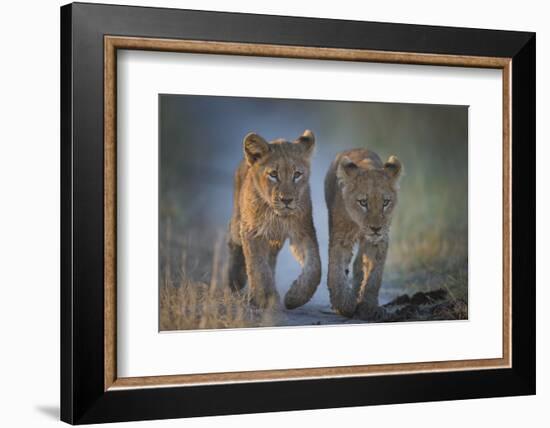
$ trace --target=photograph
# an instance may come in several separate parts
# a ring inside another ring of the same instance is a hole
[[[468,320],[468,106],[169,94],[159,94],[159,331],[237,328],[306,326],[365,323]]]

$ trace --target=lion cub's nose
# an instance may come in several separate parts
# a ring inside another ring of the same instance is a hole
[[[293,198],[285,198],[281,197],[280,200],[281,202],[287,206],[293,201]]]
[[[376,227],[370,226],[370,229],[375,233],[379,233],[381,229],[381,227]]]

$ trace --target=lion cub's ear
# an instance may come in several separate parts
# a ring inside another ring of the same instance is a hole
[[[403,167],[401,162],[396,156],[392,155],[388,159],[384,165],[384,169],[388,175],[388,176],[394,180],[397,180],[400,176],[402,172]]]
[[[354,162],[347,156],[343,156],[340,160],[338,166],[336,176],[341,181],[345,181],[346,178],[353,176],[359,171],[358,165]]]
[[[251,132],[244,137],[243,144],[244,153],[248,164],[251,166],[252,165],[267,154],[270,150],[268,142],[259,135],[255,133]]]
[[[312,156],[315,146],[315,138],[313,132],[310,130],[305,130],[301,136],[295,141],[296,144],[300,144],[304,150],[304,155],[308,160]]]

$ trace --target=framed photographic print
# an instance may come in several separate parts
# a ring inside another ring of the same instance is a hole
[[[531,33],[75,3],[61,8],[61,153],[62,159],[61,420],[74,424],[535,394],[535,35]]]

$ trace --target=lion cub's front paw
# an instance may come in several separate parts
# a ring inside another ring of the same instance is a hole
[[[352,318],[354,314],[356,309],[356,305],[354,301],[350,299],[348,301],[342,302],[338,305],[333,307],[334,311],[340,315],[348,318]]]
[[[288,291],[285,296],[284,300],[284,304],[287,309],[294,309],[304,305],[309,300],[308,296],[304,296],[304,293],[300,292],[296,286],[295,282]]]
[[[363,302],[358,304],[355,312],[355,316],[360,319],[373,322],[379,322],[384,321],[387,317],[387,313],[386,309],[380,306]]]
[[[278,293],[273,292],[271,293],[252,293],[249,297],[249,304],[253,307],[260,309],[269,310],[276,310],[280,309],[280,298]]]
[[[331,304],[334,311],[338,314],[345,317],[349,318],[353,318],[356,308],[356,299],[350,288],[348,287],[343,289],[336,292],[331,295]]]

